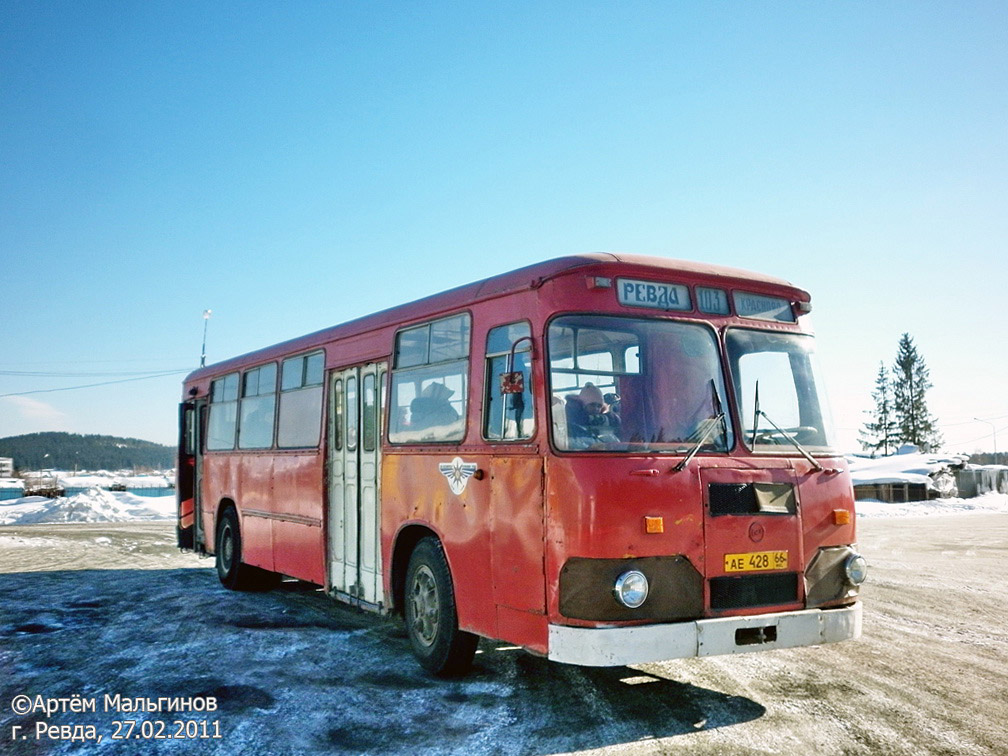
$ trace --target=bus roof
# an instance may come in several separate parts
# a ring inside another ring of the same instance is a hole
[[[248,364],[268,361],[288,354],[311,349],[334,340],[412,321],[495,297],[538,287],[550,279],[580,268],[591,267],[595,268],[618,267],[621,272],[634,272],[632,268],[639,268],[642,275],[646,269],[683,273],[691,276],[715,281],[719,279],[736,284],[760,284],[786,290],[796,300],[809,301],[809,295],[786,280],[749,271],[722,266],[659,257],[616,253],[586,253],[547,260],[394,307],[197,369],[185,377],[186,384],[237,369]]]

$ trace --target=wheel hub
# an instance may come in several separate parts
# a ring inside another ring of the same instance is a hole
[[[410,591],[410,602],[412,619],[411,628],[415,638],[425,646],[431,646],[436,638],[440,611],[435,580],[433,574],[427,565],[423,565],[415,572]]]
[[[230,527],[225,526],[225,527],[222,533],[221,554],[222,562],[226,568],[230,567],[233,555],[233,540]]]

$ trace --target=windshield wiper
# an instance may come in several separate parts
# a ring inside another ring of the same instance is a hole
[[[673,468],[673,472],[681,471],[698,452],[707,441],[711,434],[711,431],[720,423],[722,426],[722,432],[726,434],[727,428],[724,422],[725,414],[718,395],[716,385],[713,379],[710,380],[712,395],[712,403],[716,414],[708,418],[703,422],[707,425],[703,430],[698,441],[690,450],[684,458]]]
[[[751,445],[754,449],[757,436],[757,427],[759,417],[763,417],[772,425],[774,429],[792,444],[813,466],[817,470],[821,472],[825,468],[790,434],[781,428],[764,412],[758,409],[757,404],[753,433],[753,442]]]
[[[691,449],[688,453],[673,469],[674,472],[681,471],[698,452],[707,441],[715,427],[724,420],[725,415],[723,411],[716,415],[708,418],[704,421],[707,425],[696,444]]]

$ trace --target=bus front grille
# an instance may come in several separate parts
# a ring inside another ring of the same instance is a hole
[[[712,610],[725,610],[795,603],[798,599],[798,574],[791,572],[732,577],[718,577],[710,579],[710,606]]]
[[[708,504],[710,515],[714,517],[726,515],[794,515],[797,511],[797,501],[793,486],[788,483],[757,482],[747,483],[709,483],[708,488]]]

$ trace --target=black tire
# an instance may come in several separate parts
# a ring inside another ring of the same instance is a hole
[[[447,677],[464,675],[470,669],[478,642],[478,636],[459,630],[451,574],[442,546],[436,538],[428,537],[418,542],[410,558],[406,576],[404,600],[404,616],[407,634],[414,654],[424,669],[437,676]]]
[[[216,569],[220,581],[227,589],[242,591],[256,591],[269,590],[279,584],[281,578],[278,574],[242,563],[242,542],[236,510],[229,506],[221,515],[218,523],[216,535]]]
[[[238,590],[241,584],[240,575],[241,569],[241,540],[237,515],[234,509],[229,507],[221,514],[217,525],[215,543],[216,568],[220,582],[227,588],[231,590]]]

